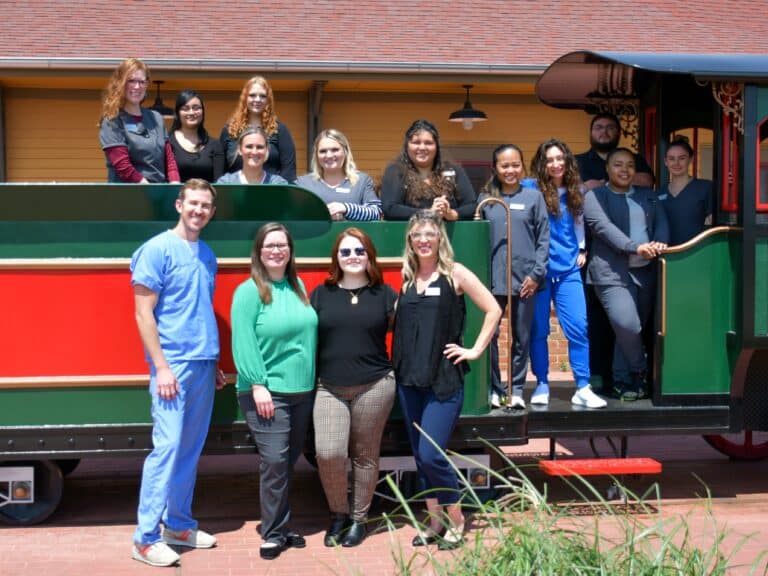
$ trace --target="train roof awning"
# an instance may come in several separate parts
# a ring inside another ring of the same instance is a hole
[[[768,82],[768,55],[748,54],[696,54],[674,53],[576,51],[560,57],[546,69],[536,84],[536,93],[540,100],[548,105],[561,108],[589,108],[596,100],[615,99],[629,99],[638,97],[638,78],[644,72],[689,75],[699,80],[744,81],[759,81]]]

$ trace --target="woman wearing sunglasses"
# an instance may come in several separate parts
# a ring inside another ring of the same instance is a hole
[[[135,58],[128,58],[121,63],[113,73],[103,97],[99,139],[107,161],[108,183],[147,183],[180,182],[180,176],[162,116],[157,112],[141,107],[149,82],[149,70],[143,62]]]
[[[331,513],[331,523],[324,539],[325,546],[358,546],[366,536],[366,521],[378,475],[378,466],[381,437],[394,401],[395,381],[386,348],[386,335],[391,323],[397,295],[391,287],[383,283],[383,274],[377,263],[375,247],[367,234],[356,228],[349,228],[338,235],[332,250],[329,277],[312,292],[310,299],[318,315],[317,390],[314,408],[315,446],[319,473]],[[350,503],[346,464],[348,457],[352,463]]]

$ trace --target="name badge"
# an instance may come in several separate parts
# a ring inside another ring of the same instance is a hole
[[[337,187],[335,190],[336,192],[344,194],[348,194],[352,191],[351,190],[350,188],[342,187]]]
[[[511,210],[521,211],[525,209],[525,205],[521,203],[510,203],[509,208]]]
[[[440,296],[440,287],[438,286],[430,286],[426,288],[424,292],[424,296]]]
[[[659,201],[660,200],[666,200],[668,196],[667,194],[662,194],[658,196]]]

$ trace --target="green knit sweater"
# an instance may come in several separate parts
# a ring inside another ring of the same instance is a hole
[[[311,305],[305,305],[285,280],[272,284],[272,302],[268,305],[263,304],[254,281],[250,278],[235,289],[231,310],[232,342],[233,357],[238,374],[236,388],[238,392],[248,392],[254,384],[265,385],[271,392],[289,394],[308,392],[314,388],[317,335],[317,316]]]

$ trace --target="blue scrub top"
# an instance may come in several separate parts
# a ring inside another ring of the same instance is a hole
[[[130,268],[132,273],[132,285],[141,284],[159,295],[154,314],[157,323],[161,347],[167,361],[216,360],[219,355],[219,335],[212,301],[217,267],[215,255],[203,241],[199,241],[196,255],[193,251],[192,246],[169,229],[152,238],[142,245],[133,255]]]

